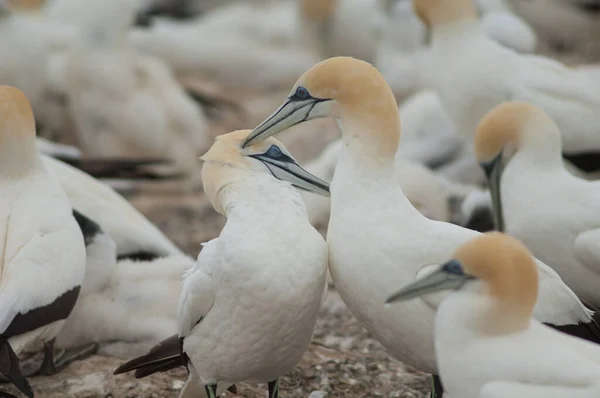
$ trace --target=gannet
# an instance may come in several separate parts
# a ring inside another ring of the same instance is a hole
[[[561,162],[561,137],[559,129],[550,117],[541,109],[528,103],[515,101],[498,106],[482,119],[475,136],[475,147],[477,158],[485,169],[488,176],[496,222],[499,228],[523,241],[536,256],[554,269],[582,300],[600,308],[600,293],[597,288],[600,283],[600,253],[597,248],[600,237],[600,183],[579,178],[566,171]]]
[[[241,130],[217,138],[215,144],[202,158],[205,162],[202,171],[204,189],[215,210],[227,217],[227,222],[219,237],[204,244],[195,267],[185,274],[178,312],[178,338],[170,338],[174,349],[165,355],[165,342],[147,355],[133,360],[116,370],[116,374],[137,369],[136,376],[176,367],[184,361],[190,373],[179,398],[199,397],[205,388],[208,397],[214,398],[223,390],[238,381],[250,379],[269,383],[269,397],[279,397],[278,377],[292,370],[300,360],[310,341],[326,286],[327,250],[323,237],[309,224],[304,204],[294,186],[322,194],[328,194],[327,184],[302,169],[278,141],[271,139],[246,148],[240,148],[250,130]]]
[[[538,271],[533,257],[524,245],[515,238],[493,231],[477,237],[460,246],[449,261],[442,263],[425,276],[406,286],[386,301],[406,300],[440,291],[453,290],[439,306],[435,321],[435,348],[438,365],[445,389],[451,397],[469,398],[516,397],[538,398],[547,397],[591,398],[600,396],[600,348],[595,344],[555,331],[532,318],[538,290]]]
[[[45,358],[40,368],[30,373],[54,374],[61,365],[61,358],[54,358],[53,341],[76,302],[84,276],[86,256],[83,236],[72,214],[72,210],[67,198],[57,182],[51,178],[42,165],[37,150],[35,135],[35,125],[32,108],[24,93],[14,87],[0,86],[0,190],[3,198],[0,203],[1,245],[2,290],[0,296],[0,341],[3,347],[2,352],[3,374],[25,394],[32,398],[33,392],[18,370],[19,364],[17,357],[20,353],[34,351],[44,347]]]
[[[299,78],[283,105],[251,132],[244,145],[250,145],[305,121],[323,117],[334,117],[342,133],[343,147],[331,184],[331,213],[327,238],[329,249],[329,269],[337,290],[350,310],[393,356],[418,369],[435,374],[437,370],[433,348],[433,327],[434,309],[424,301],[414,301],[386,312],[381,304],[386,291],[391,291],[393,283],[412,282],[420,269],[432,264],[439,264],[452,255],[456,248],[480,233],[456,225],[430,220],[419,213],[410,203],[398,184],[395,169],[395,155],[400,136],[400,126],[395,99],[383,76],[370,64],[353,58],[337,57],[318,63]],[[585,328],[593,327],[591,314],[550,267],[538,261],[541,277],[539,299],[534,313],[539,322]]]
[[[199,166],[196,157],[210,145],[207,134],[207,121],[202,109],[187,95],[175,80],[166,64],[159,59],[139,54],[128,43],[128,33],[135,9],[125,0],[92,0],[84,2],[77,0],[59,0],[49,6],[48,14],[53,18],[76,27],[79,40],[71,47],[66,64],[69,108],[81,146],[85,153],[92,156],[168,157],[173,160],[180,170],[194,177]],[[58,11],[68,6],[67,16]]]
[[[431,28],[432,38],[430,69],[428,73],[428,83],[438,94],[446,110],[454,121],[459,131],[469,137],[473,137],[478,121],[496,105],[509,100],[523,100],[541,107],[552,117],[561,130],[563,150],[568,159],[584,170],[591,171],[598,167],[599,163],[589,161],[589,154],[596,155],[600,150],[600,115],[597,111],[600,106],[600,92],[582,81],[578,75],[560,63],[542,56],[522,54],[501,46],[489,38],[482,30],[472,0],[413,0],[415,10],[425,24]],[[434,71],[438,65],[444,67],[438,72]]]
[[[83,172],[49,156],[42,155],[42,161],[45,167],[61,185],[68,197],[73,207],[99,224],[102,228],[116,243],[118,259],[143,259],[147,260],[182,254],[181,250],[174,245],[163,233],[124,198],[107,185]]]
[[[55,348],[69,351],[86,345],[102,354],[127,358],[133,355],[140,355],[167,335],[175,333],[177,329],[176,309],[181,290],[181,277],[185,271],[193,267],[194,261],[186,255],[176,255],[146,260],[117,259],[116,244],[98,223],[74,209],[74,215],[84,236],[86,247],[86,270],[79,297],[75,306],[56,338]]]
[[[57,68],[75,37],[75,30],[50,20],[38,9],[40,1],[26,2],[13,2],[6,0],[0,2],[0,53],[4,54],[0,61],[0,80],[3,84],[15,86],[24,91],[33,107],[38,127],[41,131],[57,133],[65,129],[68,117],[66,106],[66,88],[60,84],[61,78]],[[36,12],[30,11],[36,8]]]

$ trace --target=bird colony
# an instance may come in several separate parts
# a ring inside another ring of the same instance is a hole
[[[600,180],[600,63],[600,8],[600,1],[588,0],[137,0],[0,0],[0,397],[267,397],[600,398]],[[357,334],[381,355],[364,367],[370,349],[355,350]]]

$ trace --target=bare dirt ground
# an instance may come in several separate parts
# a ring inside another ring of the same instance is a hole
[[[287,398],[358,397],[422,398],[429,395],[429,377],[389,357],[379,343],[372,338],[350,313],[331,285],[328,297],[322,310],[312,344],[301,362],[293,372],[282,379],[282,395]],[[186,371],[182,369],[137,380],[129,375],[112,376],[112,371],[124,360],[116,358],[96,356],[73,364],[56,376],[30,378],[37,398],[60,398],[64,397],[87,398],[139,398],[175,398],[186,377]],[[213,210],[202,192],[183,193],[181,182],[173,184],[142,184],[136,192],[128,195],[128,199],[176,243],[191,256],[197,256],[201,243],[218,236],[225,220]],[[215,136],[239,128],[250,128],[273,110],[287,94],[287,90],[267,93],[234,91],[202,82],[196,83],[205,90],[212,91],[241,105],[245,111],[232,111],[221,113],[210,132]],[[299,161],[305,161],[315,156],[325,144],[339,135],[331,121],[318,121],[302,127],[302,134],[291,130],[281,138]],[[582,62],[599,62],[600,51],[591,51],[589,45],[584,45],[585,50],[577,51],[557,54],[556,38],[551,41],[543,40],[540,46],[542,51],[567,61],[571,64]],[[237,396],[227,392],[227,397],[266,397],[266,385],[239,383]],[[5,385],[0,388],[16,393]],[[600,16],[596,19],[600,27]]]

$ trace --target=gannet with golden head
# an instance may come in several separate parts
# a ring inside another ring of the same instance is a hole
[[[395,99],[383,77],[371,64],[351,58],[340,57],[329,59],[317,64],[298,79],[285,103],[250,134],[244,145],[251,145],[300,123],[320,117],[334,117],[342,133],[342,150],[331,184],[331,213],[327,239],[329,247],[329,267],[332,278],[341,297],[352,312],[379,341],[397,358],[423,371],[437,373],[433,346],[433,330],[434,308],[424,301],[415,300],[386,312],[383,308],[384,295],[398,282],[410,283],[424,267],[442,263],[462,244],[479,233],[452,224],[428,220],[411,205],[397,182],[395,167],[395,156],[400,137],[400,126]],[[534,312],[537,320],[558,325],[589,323],[592,316],[552,269],[539,261],[541,277],[539,299]]]
[[[521,54],[500,45],[492,40],[483,32],[472,0],[412,0],[416,12],[432,32],[430,68],[428,75],[429,86],[436,90],[444,106],[455,123],[459,131],[472,139],[479,120],[494,107],[509,100],[523,100],[540,107],[551,116],[561,130],[563,151],[567,158],[583,170],[592,171],[600,167],[600,135],[600,115],[597,111],[600,106],[600,91],[594,89],[590,81],[585,81],[578,73],[556,61],[542,56]],[[444,68],[436,71],[436,67]]]
[[[116,374],[135,369],[138,377],[182,365],[182,357],[191,372],[179,398],[199,397],[205,389],[208,397],[215,398],[218,393],[236,382],[249,379],[269,383],[269,397],[279,397],[278,378],[293,369],[300,360],[310,341],[326,286],[327,248],[322,236],[310,225],[304,204],[294,186],[321,194],[328,194],[327,184],[302,169],[278,141],[270,139],[242,149],[242,144],[248,136],[248,129],[217,137],[214,146],[201,158],[205,161],[202,172],[204,189],[215,210],[227,217],[227,222],[219,237],[205,244],[195,267],[185,274],[178,312],[178,335],[167,340],[147,355],[133,360],[116,370]]]
[[[450,260],[438,266],[429,274],[407,286],[389,298],[387,302],[407,300],[441,291],[452,290],[438,308],[435,323],[435,342],[437,362],[445,389],[451,397],[474,398],[524,397],[533,398],[551,397],[590,398],[600,395],[600,348],[595,344],[555,331],[532,318],[538,295],[538,275],[535,260],[525,246],[515,238],[495,231],[477,237],[460,246]]]
[[[60,365],[60,358],[53,359],[53,341],[76,303],[85,272],[86,255],[83,237],[75,220],[68,199],[58,184],[44,169],[37,151],[34,116],[30,104],[23,92],[13,87],[0,85],[0,192],[3,199],[0,203],[0,263],[2,288],[0,292],[0,340],[4,375],[29,397],[34,395],[20,371],[17,355],[44,347],[45,359],[41,367],[33,371],[52,375]]]
[[[475,149],[478,160],[485,169],[491,190],[496,223],[500,229],[522,240],[537,257],[553,267],[578,296],[596,307],[600,307],[600,252],[597,247],[600,240],[600,183],[579,178],[566,171],[561,160],[561,135],[558,127],[542,109],[527,103],[518,101],[503,104],[495,108],[482,119],[475,136]]]

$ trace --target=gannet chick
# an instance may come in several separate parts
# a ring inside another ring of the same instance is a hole
[[[68,197],[73,207],[95,221],[116,243],[118,259],[150,260],[173,255],[181,255],[182,253],[163,233],[123,197],[106,184],[71,166],[49,156],[42,155],[42,161],[46,169],[58,181]]]
[[[435,352],[444,386],[449,396],[465,398],[519,397],[538,398],[547,397],[592,398],[600,395],[600,348],[595,344],[555,331],[532,318],[538,291],[538,275],[534,259],[525,246],[515,238],[494,231],[477,237],[460,246],[450,261],[443,263],[426,276],[408,285],[386,301],[406,300],[440,291],[453,290],[439,306],[435,321]]]
[[[67,75],[67,90],[69,97],[69,109],[74,121],[80,144],[85,153],[92,156],[143,157],[151,156],[171,158],[178,168],[192,177],[198,175],[198,155],[208,148],[207,121],[202,110],[180,87],[162,60],[137,54],[128,42],[128,31],[135,11],[129,2],[118,0],[91,0],[84,3],[72,0],[59,0],[48,10],[50,16],[59,19],[59,8],[68,6],[68,15],[60,20],[77,28],[79,39],[69,54],[66,65]]]
[[[400,126],[395,99],[383,76],[371,64],[351,58],[340,57],[329,59],[317,64],[300,77],[284,104],[250,133],[245,144],[250,145],[285,130],[291,126],[320,117],[334,117],[342,133],[342,150],[331,184],[331,213],[327,238],[329,249],[329,269],[337,290],[351,311],[393,356],[418,369],[435,374],[437,370],[433,348],[433,327],[434,309],[425,301],[413,301],[386,312],[381,304],[385,299],[385,292],[392,290],[398,281],[412,282],[422,268],[445,261],[463,243],[476,236],[477,232],[451,224],[430,220],[419,213],[410,203],[397,182],[395,156],[400,137]],[[536,319],[555,325],[570,325],[587,329],[593,327],[591,314],[551,268],[539,262],[541,277],[539,297],[535,312]]]
[[[204,388],[209,398],[214,398],[223,390],[236,382],[249,379],[269,383],[269,397],[279,397],[278,377],[292,370],[308,347],[326,286],[327,250],[323,237],[309,224],[304,204],[294,186],[321,194],[328,194],[327,185],[301,168],[282,145],[274,138],[243,149],[242,145],[250,130],[241,130],[217,138],[215,144],[202,158],[205,162],[202,171],[204,189],[215,210],[227,217],[227,222],[219,237],[205,244],[195,267],[185,274],[178,312],[178,339],[172,339],[174,350],[167,356],[164,349],[133,360],[116,370],[116,374],[135,369],[142,375],[179,366],[183,357],[190,374],[179,398],[199,397]]]
[[[561,130],[563,151],[567,158],[584,171],[592,171],[600,167],[600,133],[600,114],[596,111],[600,106],[600,91],[594,89],[589,82],[584,82],[578,74],[558,62],[542,56],[521,54],[500,45],[489,38],[481,28],[472,0],[413,0],[416,12],[432,32],[431,59],[431,69],[428,74],[429,86],[436,90],[444,106],[460,132],[472,138],[479,120],[494,107],[507,100],[523,100],[539,106],[552,117]],[[583,161],[589,154],[594,154],[595,162]],[[439,73],[434,70],[436,65],[444,65]]]
[[[69,201],[57,182],[46,173],[38,154],[35,135],[35,125],[32,108],[24,93],[14,87],[0,86],[0,191],[3,199],[0,203],[0,229],[2,281],[2,293],[0,297],[0,343],[3,347],[2,352],[3,374],[30,398],[34,394],[19,371],[18,354],[39,350],[43,345],[45,356],[42,366],[31,373],[54,374],[62,366],[61,359],[53,357],[53,341],[76,303],[84,276],[86,255],[83,237],[73,216]]]
[[[509,102],[496,107],[482,119],[475,137],[475,147],[477,158],[486,171],[492,195],[496,223],[500,230],[505,231],[523,241],[534,254],[553,268],[580,298],[596,307],[600,307],[600,293],[597,288],[600,283],[600,252],[597,247],[600,236],[600,183],[579,178],[566,171],[561,161],[561,135],[558,127],[548,115],[539,108],[524,102]]]
[[[56,347],[70,351],[75,348],[96,343],[99,353],[126,358],[135,355],[140,355],[165,336],[177,332],[177,321],[175,311],[181,291],[181,276],[187,270],[193,267],[194,261],[185,255],[172,255],[167,257],[149,260],[133,260],[127,259],[117,260],[116,244],[98,223],[78,211],[73,212],[84,236],[87,256],[85,276],[78,301],[56,339]]]

